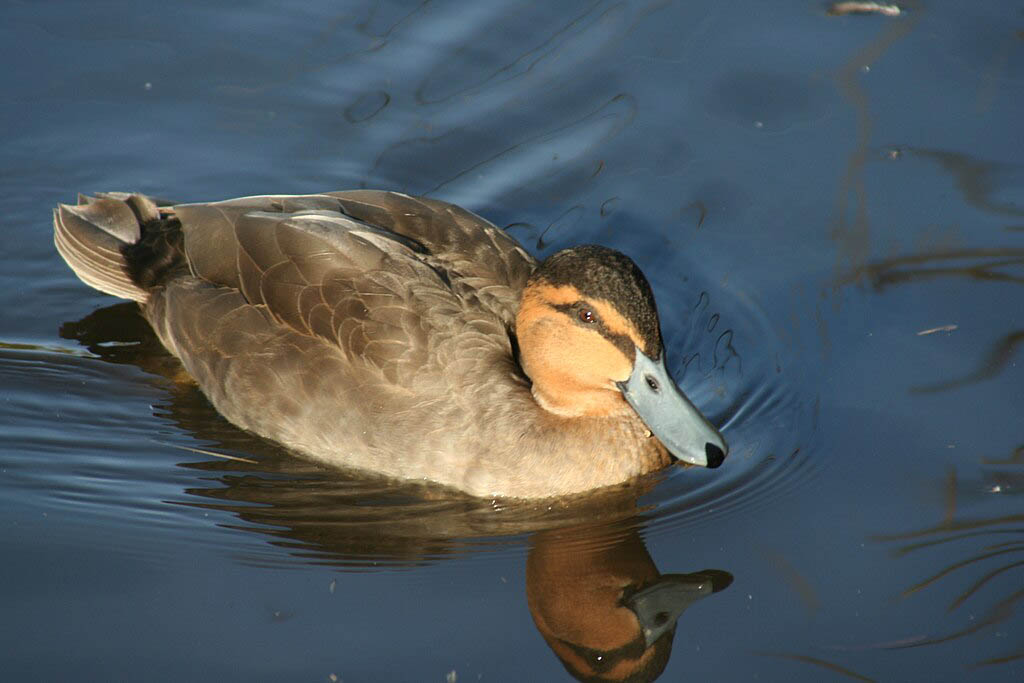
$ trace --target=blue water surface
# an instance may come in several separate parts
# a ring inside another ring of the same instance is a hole
[[[6,2],[0,12],[0,162],[5,248],[0,255],[0,665],[5,680],[290,681],[558,681],[573,669],[552,633],[560,619],[587,634],[609,617],[597,607],[600,587],[638,579],[635,571],[700,576],[716,588],[680,616],[668,657],[650,672],[670,681],[1018,680],[1024,677],[1024,207],[1024,12],[1013,3],[906,0],[897,16],[831,13],[819,2],[304,2],[54,2]],[[52,245],[51,209],[83,192],[131,190],[181,202],[364,187],[397,190],[461,203],[506,229],[540,258],[572,243],[599,242],[625,251],[641,264],[656,292],[672,373],[727,437],[733,452],[717,471],[672,469],[644,481],[639,493],[540,505],[459,499],[432,489],[321,469],[224,422],[161,347],[133,307],[87,288],[63,263]]]

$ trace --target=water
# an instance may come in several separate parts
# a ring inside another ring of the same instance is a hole
[[[658,572],[714,587],[681,615],[662,680],[1013,680],[1022,676],[1024,432],[1021,351],[1024,328],[1024,148],[1018,130],[1024,91],[1024,15],[1010,3],[955,3],[906,3],[901,17],[827,16],[824,4],[806,3],[336,3],[9,3],[0,11],[3,59],[0,156],[6,242],[0,270],[0,475],[3,603],[0,661],[10,680],[559,680],[567,678],[554,633],[582,629],[591,648],[615,645],[620,634],[596,634],[616,613],[608,582],[649,583]],[[228,425],[181,375],[133,309],[78,283],[52,248],[49,209],[80,191],[137,190],[182,201],[359,187],[396,189],[461,203],[505,227],[540,257],[569,244],[596,241],[624,250],[642,264],[657,293],[672,372],[724,432],[733,452],[718,471],[672,471],[650,477],[640,497],[611,493],[583,503],[521,506],[441,496],[433,489],[320,469]]]

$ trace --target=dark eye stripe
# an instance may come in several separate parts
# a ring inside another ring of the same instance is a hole
[[[601,650],[589,648],[560,638],[555,639],[586,662],[597,673],[609,671],[624,660],[638,660],[645,654],[644,643],[642,636],[638,636],[621,647],[608,650]]]
[[[622,351],[626,358],[632,361],[635,356],[635,345],[631,338],[623,334],[612,333],[606,330],[602,330],[602,335]]]
[[[569,304],[557,304],[553,306],[558,311],[565,314],[580,324],[594,329],[623,352],[626,357],[632,360],[635,355],[635,345],[632,339],[627,335],[610,331],[593,308],[580,301]],[[583,320],[581,314],[585,311],[591,314],[591,320]]]

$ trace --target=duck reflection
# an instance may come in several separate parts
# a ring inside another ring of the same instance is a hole
[[[473,498],[428,484],[396,482],[360,473],[329,470],[291,455],[278,446],[234,428],[216,413],[193,383],[184,380],[176,361],[163,350],[133,304],[118,304],[62,326],[61,336],[79,341],[93,353],[112,362],[133,364],[155,374],[169,392],[169,404],[154,408],[211,449],[188,449],[220,457],[181,465],[206,472],[201,485],[186,491],[197,499],[193,506],[229,512],[245,523],[236,528],[270,537],[272,545],[288,550],[283,561],[327,565],[350,571],[419,566],[466,552],[499,550],[519,543],[509,537],[531,534],[526,567],[526,598],[539,633],[570,674],[583,681],[651,681],[660,676],[668,662],[680,615],[693,603],[732,584],[730,573],[711,569],[690,573],[660,574],[638,533],[643,511],[636,501],[655,481],[564,501],[509,505]]]
[[[534,534],[527,562],[526,589],[529,608],[538,630],[569,673],[581,681],[651,681],[660,676],[668,662],[679,617],[693,603],[731,585],[732,575],[716,569],[686,574],[660,574],[633,525],[628,527],[614,543],[608,543],[609,528],[590,525],[578,525]]]

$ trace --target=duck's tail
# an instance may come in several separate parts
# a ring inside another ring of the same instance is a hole
[[[137,264],[129,262],[130,252],[138,250],[147,227],[166,222],[166,216],[162,216],[157,203],[144,195],[123,193],[103,193],[93,197],[79,195],[78,206],[60,204],[54,211],[54,242],[58,251],[77,276],[85,283],[107,294],[140,302],[147,301],[148,292],[144,282],[145,278],[140,278]]]

